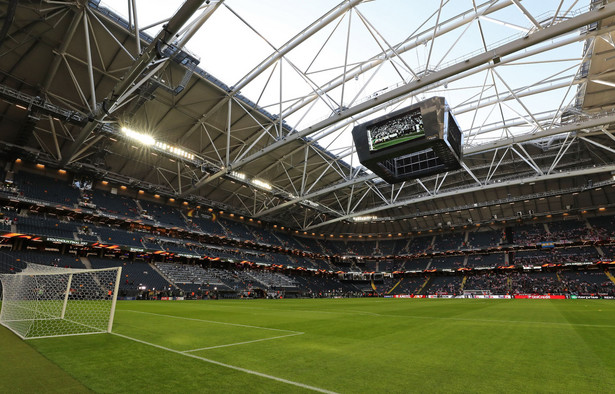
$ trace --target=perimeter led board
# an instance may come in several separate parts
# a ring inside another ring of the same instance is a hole
[[[393,112],[357,126],[352,131],[354,141],[360,163],[389,183],[395,183],[461,168],[462,152],[461,148],[462,134],[443,97],[433,97],[414,105]]]

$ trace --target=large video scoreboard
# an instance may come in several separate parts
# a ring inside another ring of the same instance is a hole
[[[462,150],[462,134],[443,97],[433,97],[424,101],[369,121],[355,127],[352,132],[358,156],[361,163],[389,183],[395,183],[461,168]]]

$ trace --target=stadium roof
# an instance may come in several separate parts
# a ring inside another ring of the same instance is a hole
[[[403,234],[417,231],[595,210],[615,205],[615,136],[615,50],[613,38],[615,3],[608,1],[580,2],[559,0],[535,2],[517,0],[416,2],[397,0],[310,2],[310,8],[297,1],[197,1],[152,3],[129,0],[109,5],[95,0],[70,2],[9,0],[0,3],[0,114],[0,146],[8,157],[20,157],[165,195],[276,223],[299,231],[333,234]],[[350,134],[354,125],[433,96],[445,96],[464,133],[464,164],[463,169],[390,186],[358,163]]]

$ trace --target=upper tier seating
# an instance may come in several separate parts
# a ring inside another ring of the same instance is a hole
[[[256,242],[257,240],[253,233],[248,229],[244,223],[237,222],[230,220],[218,219],[219,224],[225,228],[227,236],[230,238],[235,239],[242,241],[251,241]]]
[[[490,230],[488,231],[476,231],[470,232],[468,239],[468,244],[469,248],[474,249],[485,249],[491,247],[497,247],[502,241],[502,232],[495,230]]]
[[[80,195],[79,190],[71,186],[66,182],[56,179],[37,174],[20,172],[14,175],[14,183],[17,187],[20,193],[27,197],[61,205],[72,207],[78,202]]]
[[[176,227],[186,229],[187,225],[183,217],[177,208],[172,207],[143,200],[140,200],[139,203],[147,215],[151,216],[162,225],[168,227]]]
[[[144,248],[141,240],[144,235],[143,233],[131,233],[122,229],[106,227],[96,226],[91,226],[92,231],[98,235],[104,244],[114,244],[126,246],[131,247]]]
[[[464,238],[464,233],[449,233],[447,234],[442,234],[436,235],[435,240],[433,246],[433,250],[442,252],[459,250],[462,247]]]
[[[408,246],[408,250],[409,254],[414,254],[423,253],[431,249],[432,239],[433,241],[433,236],[424,236],[412,238]]]
[[[95,189],[91,191],[92,197],[91,201],[100,211],[114,215],[118,215],[133,219],[139,218],[138,207],[133,199],[123,196],[110,193],[105,191]]]
[[[17,218],[17,230],[21,233],[69,239],[74,239],[74,234],[77,230],[76,224],[60,221],[54,218],[46,218],[40,215],[35,215],[31,216],[21,216]]]
[[[466,266],[470,268],[483,267],[495,268],[496,267],[505,265],[505,253],[494,253],[492,254],[483,254],[469,255]]]
[[[407,254],[408,252],[406,247],[408,244],[408,239],[397,239],[395,240],[383,240],[378,242],[378,248],[381,254],[385,256]]]
[[[433,269],[457,269],[462,267],[464,262],[465,256],[433,256],[430,268]]]

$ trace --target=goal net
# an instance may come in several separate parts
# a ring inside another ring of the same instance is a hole
[[[59,268],[29,263],[23,270],[0,275],[0,281],[2,285],[2,304],[0,314],[0,323],[24,339],[100,333],[111,332],[121,272],[121,267],[101,269],[79,269]]]

